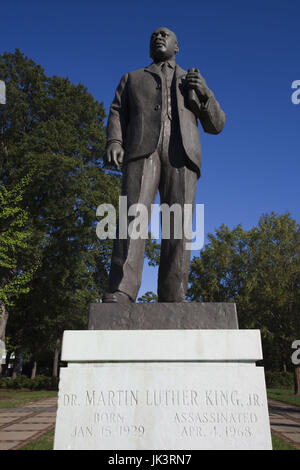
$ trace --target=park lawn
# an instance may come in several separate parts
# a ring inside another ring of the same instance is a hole
[[[299,406],[300,408],[300,396],[294,394],[294,391],[290,389],[273,389],[269,388],[271,389],[267,389],[267,393],[268,397],[269,398],[283,402],[294,406]]]
[[[26,405],[28,403],[35,401],[41,400],[52,397],[57,396],[57,391],[52,391],[42,390],[38,391],[22,390],[18,390],[0,389],[0,409],[13,408]]]
[[[17,450],[53,450],[54,436],[54,429],[52,429],[33,441],[32,441]],[[272,434],[272,442],[273,450],[299,450],[293,446],[283,438],[273,433]]]
[[[54,428],[48,431],[38,438],[28,443],[22,447],[16,450],[53,450],[54,440]]]
[[[283,438],[274,433],[272,433],[272,442],[273,450],[299,450]]]

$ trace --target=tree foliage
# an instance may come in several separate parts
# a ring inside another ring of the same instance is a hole
[[[97,239],[96,234],[96,209],[99,204],[106,203],[116,204],[120,188],[118,176],[104,170],[102,159],[105,146],[104,120],[105,114],[103,104],[97,102],[82,84],[74,85],[68,79],[55,76],[48,77],[42,67],[16,49],[15,53],[4,53],[0,58],[0,75],[7,85],[7,105],[0,107],[0,184],[5,185],[8,190],[15,188],[26,174],[31,173],[31,181],[23,194],[22,209],[26,209],[30,225],[33,229],[36,241],[36,249],[40,254],[40,264],[30,283],[30,291],[19,298],[12,309],[8,325],[8,330],[15,346],[26,347],[34,355],[44,347],[51,348],[65,329],[86,327],[89,303],[98,299],[106,289],[112,241]]]
[[[31,244],[33,236],[33,228],[28,226],[28,215],[21,205],[23,196],[24,188],[28,183],[28,178],[23,178],[20,183],[10,191],[6,189],[3,185],[0,188],[0,302],[6,306],[12,305],[14,300],[24,293],[29,291],[28,285],[32,278],[37,267],[37,259],[35,264],[24,255],[31,249]]]
[[[149,303],[158,302],[158,297],[155,293],[151,291],[148,291],[140,297],[138,298],[138,302],[145,303]]]
[[[146,258],[147,256],[149,266],[158,266],[160,261],[160,250],[161,246],[160,243],[155,240],[151,238],[151,234],[149,233],[148,239],[146,241],[145,252]]]
[[[230,231],[224,224],[217,230],[215,235],[210,234],[208,243],[198,258],[194,258],[191,265],[190,284],[189,295],[191,300],[210,302],[237,302],[239,323],[241,328],[257,328],[261,330],[264,342],[264,352],[267,365],[280,368],[283,364],[289,362],[292,341],[300,335],[300,227],[288,214],[278,215],[272,213],[261,217],[257,226],[246,232],[240,225]]]
[[[34,231],[28,222],[28,213],[21,207],[24,191],[30,180],[30,174],[21,180],[12,190],[8,190],[4,185],[0,186],[0,340],[4,342],[9,307],[13,306],[15,302],[21,295],[29,293],[29,285],[38,266],[39,260],[37,256],[33,256]]]

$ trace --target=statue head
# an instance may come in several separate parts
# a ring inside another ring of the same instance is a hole
[[[176,54],[179,50],[177,38],[174,32],[165,27],[158,28],[152,33],[150,41],[150,57],[155,61],[162,61],[169,60],[175,58]]]

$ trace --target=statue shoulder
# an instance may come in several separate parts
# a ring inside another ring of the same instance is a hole
[[[138,69],[128,72],[128,77],[136,77],[141,75],[144,74],[145,68],[146,67]]]
[[[134,70],[129,72],[126,72],[121,78],[120,84],[121,83],[125,85],[128,81],[135,80],[141,78],[144,73],[145,68],[141,68],[141,69]]]

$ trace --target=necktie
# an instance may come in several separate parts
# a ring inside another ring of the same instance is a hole
[[[165,107],[166,113],[170,119],[172,118],[171,109],[171,92],[170,88],[171,86],[170,73],[168,73],[170,70],[167,62],[163,62],[161,68],[165,83],[166,97],[166,103]]]
[[[170,86],[169,81],[170,74],[167,72],[169,72],[168,68],[169,70],[168,63],[166,62],[164,62],[161,67],[162,72],[166,80],[168,86]]]

